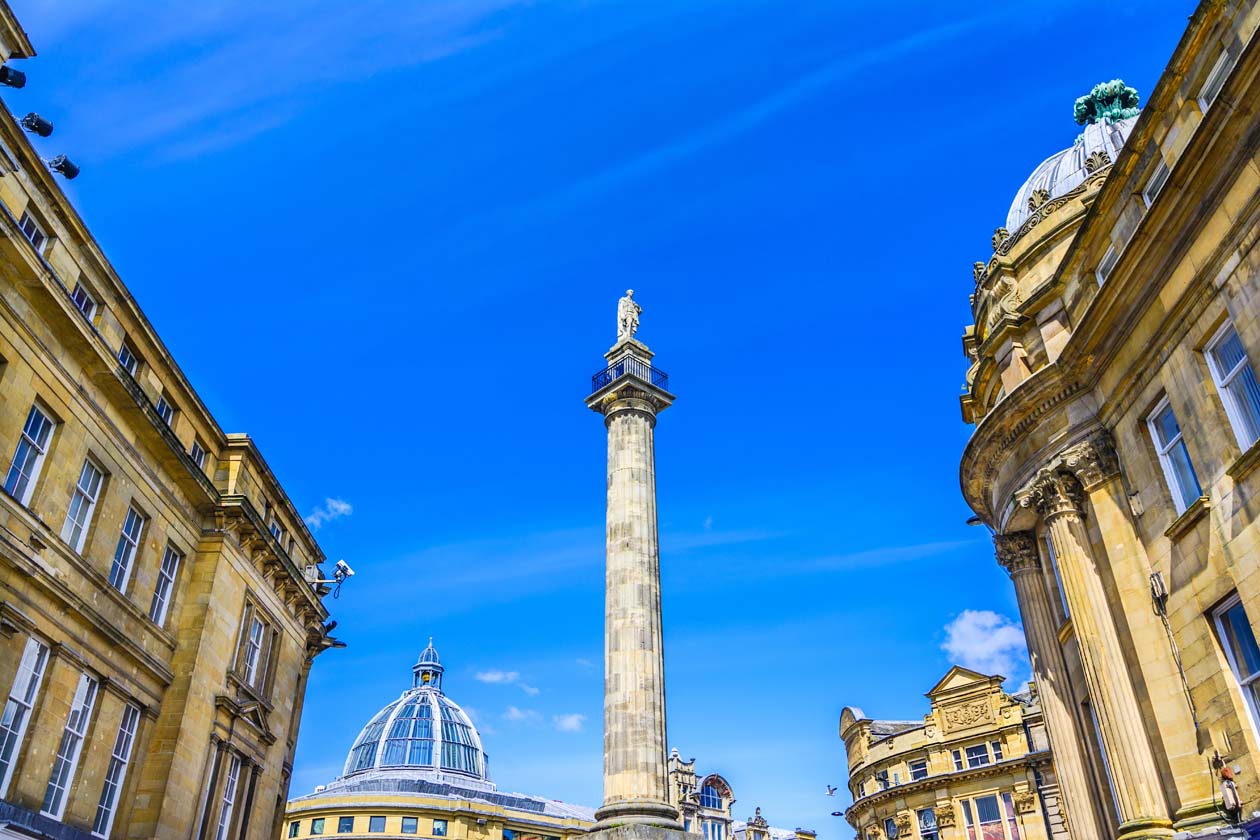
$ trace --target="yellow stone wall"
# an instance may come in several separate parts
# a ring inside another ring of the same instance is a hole
[[[93,825],[120,722],[128,704],[142,713],[109,836],[120,838],[183,838],[212,835],[220,815],[226,765],[235,754],[242,762],[231,820],[232,837],[272,838],[282,817],[307,671],[314,655],[334,643],[324,634],[321,593],[303,578],[307,565],[317,568],[324,556],[250,438],[221,431],[8,111],[0,115],[0,469],[6,478],[29,410],[36,403],[56,422],[28,498],[0,492],[0,688],[8,697],[28,638],[47,646],[50,655],[24,733],[13,749],[11,780],[0,799],[23,810],[25,820],[57,820],[87,836]],[[39,816],[80,674],[87,673],[100,685],[62,815]],[[61,537],[77,479],[87,457],[106,473],[81,549]],[[254,687],[243,677],[242,630],[247,602],[265,619],[270,642]],[[107,578],[129,506],[146,516],[129,578],[121,592]],[[168,545],[183,553],[161,624],[149,618],[162,559]],[[33,54],[7,6],[0,4],[0,52],[15,59]],[[134,377],[118,363],[117,353],[124,338],[142,361]],[[47,239],[39,249],[18,229],[24,214],[37,221]],[[89,317],[75,307],[71,296],[80,284],[97,302]],[[177,409],[168,428],[153,407],[163,395]],[[202,466],[190,454],[195,440],[208,453]],[[265,517],[284,527],[280,539],[270,535]]]

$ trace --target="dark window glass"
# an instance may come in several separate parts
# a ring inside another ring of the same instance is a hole
[[[383,833],[385,830],[385,824],[386,820],[385,816],[370,816],[368,829],[370,833]]]
[[[338,818],[338,833],[351,833],[354,828],[354,816],[343,816]]]

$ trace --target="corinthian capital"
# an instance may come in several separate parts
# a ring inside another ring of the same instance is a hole
[[[1074,474],[1086,490],[1119,473],[1119,462],[1110,433],[1103,429],[1086,440],[1075,444],[1062,452],[1059,459],[1064,466]]]
[[[1081,514],[1083,510],[1084,492],[1079,482],[1073,474],[1063,467],[1057,466],[1040,469],[1026,486],[1015,494],[1017,503],[1022,507],[1034,509],[1044,517],[1049,518],[1067,514]]]
[[[1008,534],[1000,534],[993,537],[996,559],[1008,572],[1013,577],[1020,572],[1039,569],[1040,564],[1037,551],[1035,534],[1031,531],[1021,531]]]

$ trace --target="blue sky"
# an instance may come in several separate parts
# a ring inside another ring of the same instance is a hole
[[[851,703],[880,718],[921,716],[925,692],[955,659],[1026,679],[1013,592],[957,492],[957,460],[968,433],[958,411],[971,274],[1018,185],[1042,158],[1073,142],[1072,101],[1098,81],[1121,77],[1148,94],[1194,7],[1188,2],[946,4],[801,2],[335,2],[171,4],[13,0],[41,56],[25,63],[29,86],[4,94],[14,112],[38,111],[58,126],[41,151],[68,153],[84,170],[68,189],[111,259],[225,429],[252,433],[302,512],[326,511],[317,534],[330,557],[345,557],[359,573],[331,607],[348,648],[319,657],[312,676],[294,776],[295,794],[335,777],[361,723],[408,685],[409,667],[432,634],[447,666],[447,691],[478,718],[499,787],[597,806],[600,792],[604,427],[581,401],[614,336],[615,299],[631,286],[644,307],[641,332],[680,398],[658,424],[657,455],[671,745],[732,781],[740,819],[759,806],[774,825],[815,827],[825,839],[851,836],[823,787],[845,781],[838,712]]]

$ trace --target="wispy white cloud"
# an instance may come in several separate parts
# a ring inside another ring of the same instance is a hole
[[[580,657],[575,660],[575,664],[584,669],[592,669],[595,667],[595,663],[590,659],[584,657]]]
[[[508,707],[502,716],[504,720],[514,723],[535,723],[541,720],[541,716],[537,711],[530,709],[522,709],[514,705]]]
[[[999,674],[1015,681],[1029,670],[1025,636],[1021,626],[1009,618],[993,611],[968,609],[959,614],[945,626],[945,639],[941,647],[953,661],[965,667],[987,674]]]
[[[504,684],[515,685],[529,696],[536,696],[540,693],[539,689],[520,680],[520,674],[516,671],[490,670],[475,673],[475,679],[481,682],[489,684]]]
[[[586,719],[585,715],[578,713],[567,713],[553,716],[552,720],[555,728],[559,731],[564,732],[579,732],[583,730],[584,723]]]
[[[322,506],[317,507],[305,517],[305,521],[312,530],[317,530],[327,522],[348,516],[354,512],[351,504],[339,498],[328,497]]]

